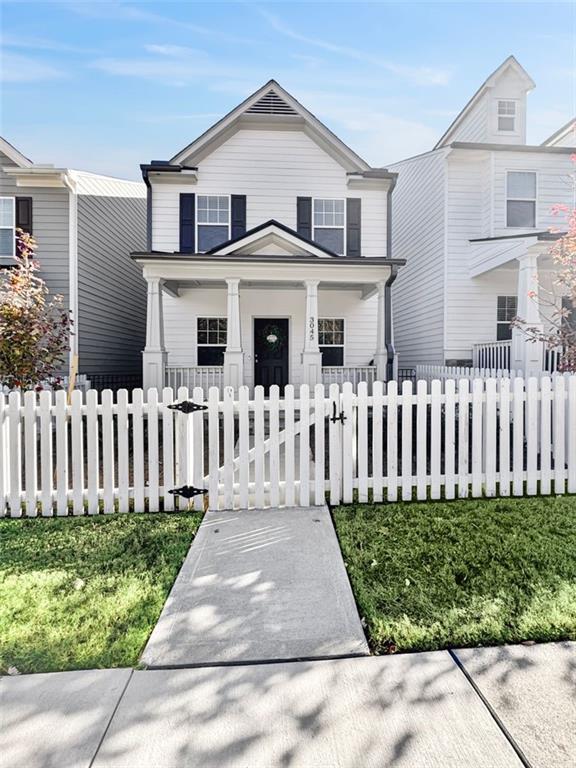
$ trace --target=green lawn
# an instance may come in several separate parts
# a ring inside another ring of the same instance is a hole
[[[141,651],[156,621],[200,522],[201,513],[179,513],[175,514],[136,514],[89,518],[0,520],[0,673],[13,666],[21,672],[33,672],[136,665]]]
[[[529,498],[347,506],[334,509],[334,520],[361,616],[365,619],[373,651],[378,653],[519,642],[576,639],[576,497],[543,498]]]

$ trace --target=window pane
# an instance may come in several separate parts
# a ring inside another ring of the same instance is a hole
[[[507,206],[507,227],[531,228],[535,226],[535,203],[528,201],[508,201]]]
[[[509,323],[497,323],[497,340],[499,341],[510,340],[512,337],[512,329]]]
[[[314,240],[319,244],[337,254],[343,255],[344,249],[344,234],[343,229],[316,229],[314,233]]]
[[[320,346],[320,350],[322,353],[322,366],[343,366],[343,359],[344,351],[342,347],[328,346]]]
[[[228,226],[220,226],[204,225],[198,227],[198,248],[199,252],[205,252],[218,245],[228,240]]]
[[[512,101],[503,100],[498,102],[498,115],[505,115],[514,116],[516,112],[516,102]]]
[[[508,172],[507,197],[510,199],[536,199],[536,173],[532,172]]]
[[[12,256],[14,252],[14,247],[15,235],[14,230],[10,228],[11,229],[0,229],[0,256]]]
[[[499,116],[498,121],[498,131],[515,131],[515,117],[505,117]]]
[[[0,226],[9,227],[14,227],[14,214],[15,198],[0,198]]]
[[[216,346],[208,346],[204,347],[198,347],[197,354],[198,365],[223,365],[224,361],[224,347]]]

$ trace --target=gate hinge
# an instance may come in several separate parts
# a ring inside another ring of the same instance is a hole
[[[201,404],[196,403],[192,401],[181,401],[183,402],[171,404],[167,406],[169,409],[176,410],[183,412],[183,413],[188,414],[195,412],[195,411],[208,410],[208,406]]]
[[[208,493],[208,489],[201,489],[193,486],[185,485],[181,487],[169,490],[169,493],[177,496],[181,496],[188,499],[192,498],[198,495],[203,495]]]
[[[329,419],[331,423],[335,423],[339,421],[343,424],[347,418],[342,410],[338,415],[337,412],[337,405],[334,400],[332,403],[333,410],[332,411],[332,415]]]

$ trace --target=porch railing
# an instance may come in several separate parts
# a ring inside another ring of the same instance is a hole
[[[377,370],[375,366],[322,366],[322,383],[326,385],[335,384],[341,385],[349,381],[355,387],[361,382],[367,382],[370,389],[376,379],[376,374]]]
[[[556,373],[560,364],[563,355],[563,351],[561,347],[557,347],[552,349],[545,349],[544,354],[544,370],[549,373]]]
[[[171,387],[175,390],[183,386],[191,389],[195,387],[201,387],[206,391],[211,387],[218,387],[222,392],[223,384],[223,366],[198,366],[190,367],[166,366],[165,373],[165,386]]]
[[[473,345],[473,367],[483,369],[509,370],[511,362],[511,340],[487,342]]]

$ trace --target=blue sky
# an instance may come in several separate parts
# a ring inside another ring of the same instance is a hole
[[[512,52],[535,80],[538,88],[529,96],[528,142],[540,142],[576,113],[576,2],[447,3],[325,2],[101,2],[0,2],[2,46],[0,77],[2,81],[0,133],[33,160],[139,179],[139,162],[170,157],[272,76],[368,161],[377,166],[429,149],[477,87]]]

